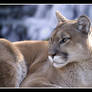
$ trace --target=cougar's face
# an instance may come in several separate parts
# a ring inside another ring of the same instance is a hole
[[[48,58],[52,65],[57,68],[61,68],[65,66],[66,64],[74,62],[82,62],[87,59],[88,59],[89,55],[89,53],[87,47],[87,34],[79,31],[78,27],[76,26],[78,26],[76,21],[74,22],[70,21],[72,22],[63,23],[59,24],[60,25],[56,27],[54,31],[53,31],[49,40],[48,54]]]

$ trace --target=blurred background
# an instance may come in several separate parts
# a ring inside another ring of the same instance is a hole
[[[49,37],[54,28],[56,27],[57,23],[56,14],[56,10],[59,10],[66,18],[71,19],[75,19],[79,16],[83,14],[87,15],[92,21],[92,5],[78,4],[47,4],[41,4],[33,5],[29,4],[31,5],[0,5],[0,38],[5,38],[11,41],[15,41],[28,40],[47,40]]]

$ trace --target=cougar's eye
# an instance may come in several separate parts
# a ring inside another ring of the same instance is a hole
[[[69,40],[70,40],[70,37],[65,37],[67,38],[62,38],[64,39],[60,40],[60,44],[64,43]]]

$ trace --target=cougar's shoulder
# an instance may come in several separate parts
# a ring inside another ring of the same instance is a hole
[[[19,86],[21,82],[24,78],[26,76],[27,70],[27,69],[24,58],[20,51],[9,41],[5,39],[0,39],[0,86],[3,87],[17,87]]]

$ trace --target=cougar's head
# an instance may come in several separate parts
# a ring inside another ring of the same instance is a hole
[[[87,43],[88,35],[90,31],[90,25],[91,25],[90,21],[88,17],[84,15],[80,16],[78,19],[74,20],[69,20],[65,18],[65,17],[61,15],[59,11],[57,11],[56,14],[58,20],[58,24],[52,33],[50,38],[49,41],[48,54],[48,58],[50,62],[51,62],[54,67],[59,68],[63,67],[64,66],[69,63],[74,62],[83,62],[85,60],[89,59],[89,55],[90,55],[88,50]]]

